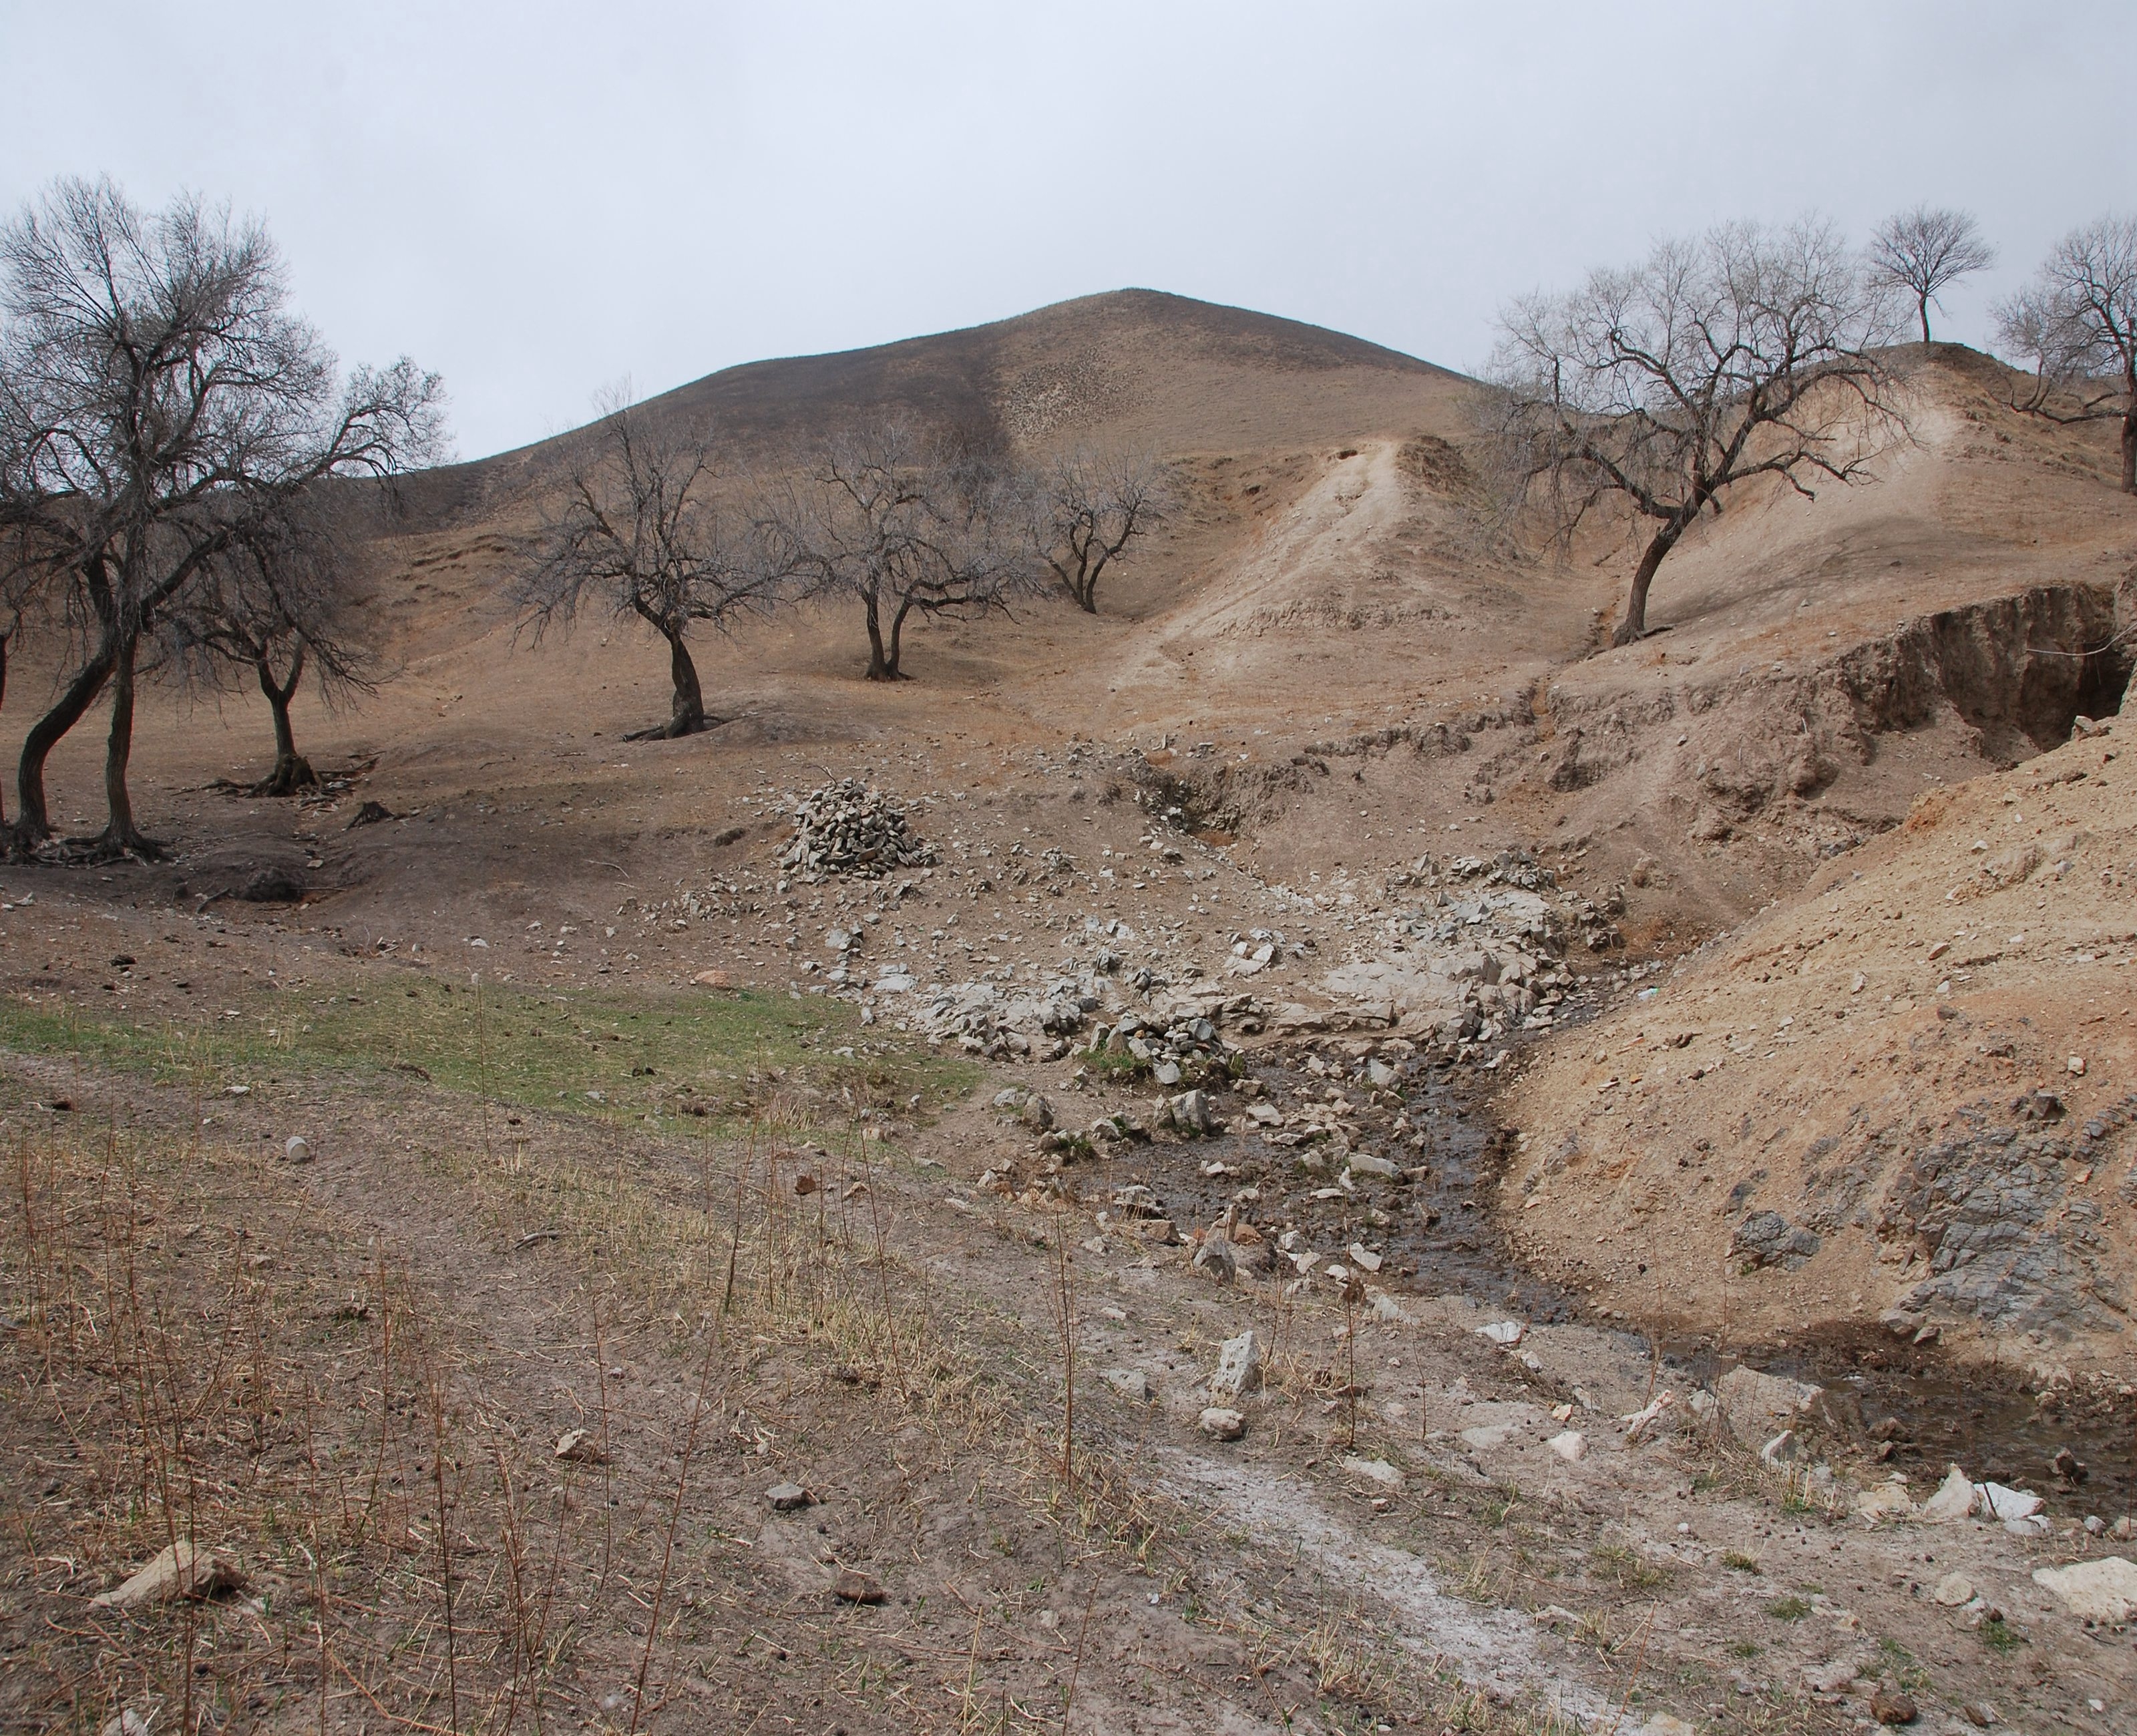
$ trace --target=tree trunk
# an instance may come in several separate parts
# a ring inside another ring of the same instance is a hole
[[[903,600],[893,620],[889,640],[888,658],[884,678],[894,681],[904,678],[900,664],[903,628],[914,605],[913,599],[908,596]]]
[[[2123,416],[2121,430],[2122,491],[2137,495],[2137,389],[2133,389],[2131,403]]]
[[[1931,343],[1930,327],[1928,312],[1929,298],[1925,295],[1919,299],[1919,312],[1922,333],[1922,341],[1926,348]]]
[[[703,700],[699,677],[680,631],[668,635],[671,653],[671,677],[673,686],[673,702],[670,719],[661,733],[671,739],[700,732],[706,727]]]
[[[4,710],[8,648],[13,635],[12,630],[0,635],[0,712]],[[5,817],[4,792],[0,792],[0,839],[4,839],[7,834]]]
[[[270,704],[275,740],[275,759],[269,779],[256,788],[256,793],[270,797],[287,797],[300,789],[316,787],[319,781],[308,761],[296,751],[290,715],[291,704],[301,679],[305,661],[305,648],[299,643],[288,678],[278,683],[265,654],[256,660],[256,672],[262,692]]]
[[[865,678],[874,681],[896,678],[894,661],[887,659],[876,595],[871,592],[864,596],[866,625],[870,646],[870,658]]]
[[[135,699],[135,663],[139,638],[129,635],[114,657],[112,674],[112,708],[105,771],[108,815],[106,828],[92,843],[93,853],[103,857],[127,853],[151,857],[162,854],[163,846],[141,834],[135,824],[127,783]]]
[[[44,774],[50,752],[95,702],[112,673],[112,649],[108,640],[70,683],[56,703],[33,724],[25,737],[17,766],[17,819],[9,836],[14,849],[26,852],[51,837]]]
[[[1083,582],[1075,591],[1075,600],[1084,612],[1095,615],[1098,612],[1095,601],[1096,581],[1094,576]]]
[[[1681,536],[1685,521],[1677,515],[1664,523],[1647,547],[1633,579],[1624,619],[1613,637],[1612,644],[1619,647],[1636,642],[1646,635],[1645,611],[1649,590],[1658,569]]]

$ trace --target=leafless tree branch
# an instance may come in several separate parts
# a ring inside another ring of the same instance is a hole
[[[1635,267],[1598,270],[1576,292],[1520,299],[1503,312],[1483,411],[1508,500],[1542,513],[1562,537],[1609,500],[1652,523],[1614,643],[1628,644],[1645,634],[1647,595],[1659,566],[1702,512],[1719,512],[1728,491],[1756,477],[1776,477],[1807,495],[1820,480],[1849,484],[1869,479],[1872,460],[1904,426],[1879,350],[1891,333],[1891,309],[1828,224],[1808,219],[1778,231],[1749,224],[1723,225],[1694,239],[1665,241]]]

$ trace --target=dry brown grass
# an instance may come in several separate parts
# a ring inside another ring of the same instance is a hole
[[[19,1140],[0,1255],[11,1444],[4,1595],[13,1661],[0,1703],[9,1722],[92,1730],[128,1706],[183,1730],[294,1715],[321,1729],[380,1721],[407,1728],[503,1731],[600,1714],[632,1725],[660,1704],[664,1670],[660,1619],[696,1454],[741,1425],[755,1368],[767,1354],[869,1383],[888,1419],[942,1432],[946,1452],[999,1427],[1003,1401],[947,1332],[937,1301],[884,1244],[875,1155],[857,1143],[835,1157],[785,1121],[762,1125],[731,1151],[705,1145],[697,1175],[650,1171],[617,1154],[605,1162],[476,1157],[440,1160],[428,1178],[453,1216],[505,1239],[551,1233],[586,1277],[585,1341],[562,1383],[580,1393],[593,1457],[559,1460],[502,1357],[384,1248],[363,1248],[278,1165],[247,1150],[124,1132]],[[116,1614],[89,1598],[181,1539],[230,1551],[247,1570],[243,1595]],[[691,1358],[697,1390],[681,1413],[625,1396],[604,1365],[625,1339]],[[664,1442],[658,1480],[624,1474],[616,1442],[626,1434]],[[591,1705],[591,1683],[622,1664],[635,1690]]]

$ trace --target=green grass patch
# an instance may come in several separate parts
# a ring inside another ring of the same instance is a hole
[[[1789,1622],[1800,1621],[1811,1612],[1812,1607],[1808,1599],[1791,1594],[1774,1599],[1766,1606],[1766,1612],[1775,1619]]]
[[[864,1107],[935,1108],[968,1093],[981,1075],[971,1063],[862,1027],[853,1009],[759,992],[470,990],[431,978],[382,978],[350,990],[319,985],[249,1000],[192,1021],[93,1015],[17,1002],[0,1002],[0,1046],[221,1090],[299,1075],[334,1072],[428,1082],[505,1106],[697,1125],[742,1120],[780,1093],[849,1113]]]
[[[1755,1574],[1762,1571],[1759,1559],[1737,1551],[1726,1551],[1721,1556],[1721,1563],[1726,1568]]]
[[[1984,1621],[1977,1631],[1983,1643],[1995,1651],[2004,1654],[2015,1650],[2027,1643],[2023,1636],[2002,1620]]]

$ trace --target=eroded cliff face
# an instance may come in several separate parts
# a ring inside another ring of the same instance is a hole
[[[1684,960],[1659,983],[1546,1053],[1505,1099],[1522,1150],[1502,1179],[1500,1204],[1526,1252],[1555,1276],[1595,1286],[1620,1311],[1747,1338],[1877,1320],[1910,1338],[1934,1335],[1989,1355],[2015,1344],[2101,1363],[2125,1353],[2137,1273],[2137,775],[2119,724],[2100,725],[2016,768],[1924,796],[1891,834],[1828,864],[1799,897]],[[2091,631],[2099,603],[2079,597],[1984,612],[1998,634],[1946,626],[1901,637],[1948,670],[1993,652],[2003,628],[2032,630],[2059,619]],[[2006,665],[2017,699],[1984,722],[2020,732],[2088,691],[2071,680],[2027,710],[2025,668]],[[1855,666],[1894,670],[1886,692],[1911,681],[1879,650]],[[1942,687],[1906,712],[1954,703]]]

